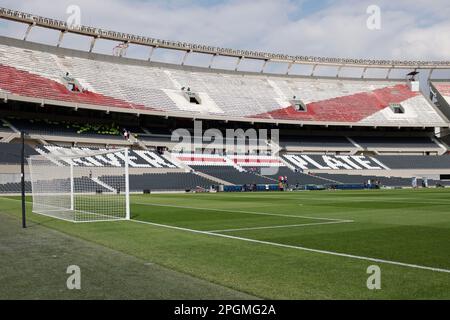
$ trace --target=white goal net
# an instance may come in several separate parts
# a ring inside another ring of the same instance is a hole
[[[128,149],[119,149],[103,151],[95,151],[89,150],[85,151],[66,149],[65,152],[54,153],[32,156],[28,159],[32,189],[33,207],[33,212],[39,214],[74,222],[88,222],[130,219],[129,188],[128,166],[129,164]]]

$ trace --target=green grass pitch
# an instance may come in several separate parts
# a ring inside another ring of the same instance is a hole
[[[328,191],[323,192],[137,195],[131,197],[132,221],[124,221],[75,224],[29,213],[30,229],[25,231],[20,229],[20,203],[17,197],[0,198],[0,220],[0,229],[4,242],[19,246],[20,250],[0,254],[2,267],[0,297],[67,298],[141,298],[183,299],[187,298],[238,299],[252,298],[275,299],[450,299],[450,190],[431,189],[427,190]],[[66,293],[63,280],[50,276],[66,263],[78,264],[86,266],[89,281],[79,293]],[[37,261],[27,263],[27,250],[33,247],[33,237],[45,239],[47,234],[65,238],[59,244],[54,239],[39,249],[39,255],[28,255]],[[367,267],[377,264],[381,269],[381,290],[367,289]],[[48,257],[62,249],[65,257],[58,267]],[[22,287],[16,288],[19,270],[34,277],[21,279]],[[105,278],[109,271],[110,277],[121,278],[109,283]],[[144,262],[153,265],[150,269],[143,268]],[[38,288],[33,295],[33,280]],[[165,276],[151,277],[159,272]],[[59,245],[71,241],[67,246]]]

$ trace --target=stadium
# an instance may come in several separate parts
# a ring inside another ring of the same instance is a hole
[[[0,35],[0,186],[1,274],[0,299],[213,299],[217,300],[268,299],[450,299],[450,230],[450,61],[374,60],[296,56],[157,39],[66,22],[0,7],[1,22],[24,25],[25,32],[14,38]],[[78,265],[83,275],[82,290],[66,290],[67,266]],[[52,45],[27,40],[37,27],[57,35],[58,41]],[[178,63],[157,62],[152,58],[159,51],[176,52],[181,58]],[[64,48],[64,38],[76,35],[88,45],[75,49]],[[381,272],[381,286],[370,287],[368,279],[374,267]],[[147,51],[145,59],[127,57],[127,51],[137,46]],[[95,53],[99,41],[107,41],[112,53]],[[217,67],[215,62],[223,58],[232,61],[230,69]],[[22,199],[25,205],[27,230],[21,230]],[[188,63],[201,56],[203,64]],[[270,71],[274,64],[281,72]]]

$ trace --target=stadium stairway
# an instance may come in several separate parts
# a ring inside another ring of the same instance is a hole
[[[192,168],[184,162],[179,160],[175,155],[167,151],[163,154],[167,157],[175,164],[179,167],[185,170],[185,172],[192,172],[204,178],[215,182],[216,184],[221,185],[233,185],[233,184],[223,179],[207,174],[204,172],[197,171]],[[178,156],[182,156],[179,153]]]
[[[192,173],[167,173],[163,174],[152,174],[130,175],[130,192],[142,192],[146,190],[153,191],[176,191],[195,190],[196,188],[209,189],[215,182]],[[116,177],[112,176],[103,176],[99,179],[113,188],[118,188],[115,184],[117,181]]]
[[[234,167],[226,166],[200,165],[196,166],[191,166],[195,171],[204,173],[210,176],[216,177],[221,180],[227,181],[235,185],[254,184],[274,184],[278,183],[271,178],[262,176],[246,171],[237,171]]]
[[[203,172],[198,171],[194,171],[194,173],[206,179],[208,179],[215,182],[217,183],[215,184],[228,186],[234,185],[233,184],[229,182],[214,176],[207,174]]]
[[[269,174],[264,175],[265,177],[270,179],[276,183],[278,183],[278,177],[288,177],[288,185],[294,186],[298,184],[299,186],[310,185],[321,185],[340,184],[335,180],[328,179],[318,175],[315,175],[293,170],[287,167],[281,167],[275,168],[276,172]]]

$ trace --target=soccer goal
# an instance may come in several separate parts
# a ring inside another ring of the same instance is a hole
[[[62,152],[31,156],[28,160],[32,188],[33,212],[39,214],[73,222],[89,222],[119,220],[130,220],[129,179],[128,170],[129,166],[128,149],[118,149],[102,151],[66,149]]]

